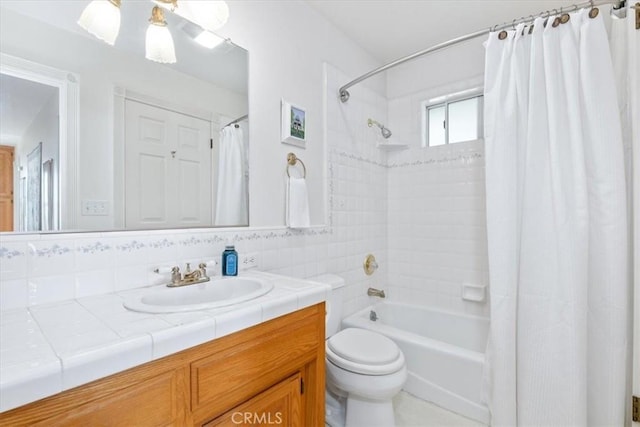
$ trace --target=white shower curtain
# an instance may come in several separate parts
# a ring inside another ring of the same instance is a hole
[[[494,426],[624,426],[627,337],[627,299],[631,291],[627,275],[627,231],[623,148],[614,77],[608,41],[601,15],[592,20],[585,10],[572,14],[569,22],[554,28],[537,18],[532,35],[520,25],[503,41],[493,32],[486,44],[485,101],[486,187],[491,310],[491,326],[485,369],[486,391]]]
[[[215,224],[219,226],[248,225],[248,194],[246,150],[241,127],[227,126],[220,131],[220,144],[218,168],[218,179]]]

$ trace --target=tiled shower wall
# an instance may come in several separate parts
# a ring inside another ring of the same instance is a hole
[[[484,145],[482,140],[428,148],[421,147],[421,103],[426,100],[481,85],[482,81],[480,77],[468,81],[431,89],[389,100],[390,126],[400,141],[407,143],[410,148],[400,152],[390,153],[388,160],[388,239],[390,295],[396,300],[437,307],[449,311],[488,316],[489,302],[464,301],[461,297],[463,284],[484,285],[488,296],[488,270],[485,201],[484,162]]]
[[[378,128],[368,128],[367,119],[371,118],[385,124],[387,119],[387,99],[362,85],[351,89],[351,99],[345,104],[338,99],[339,86],[352,79],[331,66],[326,65],[327,140],[331,197],[329,201],[333,233],[329,245],[329,272],[342,271],[347,283],[344,313],[349,314],[374,302],[375,298],[366,296],[367,287],[388,289],[387,207],[386,155],[375,146],[382,139]],[[380,267],[372,276],[365,276],[362,266],[365,256],[370,253],[374,254]]]
[[[461,296],[463,284],[488,285],[488,278],[484,191],[483,142],[470,142],[419,151],[409,150],[402,156],[390,162],[388,173],[389,187],[388,235],[390,294],[396,300],[437,307],[442,309],[470,314],[488,315],[488,306],[486,302],[464,301]]]

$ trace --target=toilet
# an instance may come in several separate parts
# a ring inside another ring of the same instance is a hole
[[[345,281],[339,276],[327,274],[309,279],[332,286],[332,291],[326,303],[326,378],[327,400],[327,424],[333,427],[339,427],[343,422],[346,427],[367,426],[394,427],[394,420],[392,398],[401,390],[407,379],[407,369],[403,353],[392,340],[380,334],[367,330],[355,328],[339,329],[342,316],[342,294]]]

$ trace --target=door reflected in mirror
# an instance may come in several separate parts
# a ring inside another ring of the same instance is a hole
[[[3,0],[0,4],[0,164],[2,180],[0,184],[0,209],[3,231],[74,231],[226,226],[249,225],[248,162],[249,150],[247,82],[248,78],[248,51],[226,41],[209,50],[193,40],[194,24],[166,11],[165,18],[174,40],[177,62],[170,65],[145,60],[144,43],[151,2],[121,2],[121,30],[113,47],[84,32],[76,23],[88,1],[31,2]],[[74,103],[79,108],[62,122],[56,119],[74,109]]]

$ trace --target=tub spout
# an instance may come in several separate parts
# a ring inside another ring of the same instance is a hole
[[[376,296],[381,298],[385,298],[386,296],[384,290],[380,290],[373,288],[368,288],[367,294],[369,295],[367,296]]]

